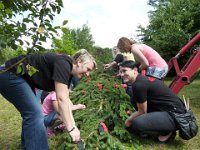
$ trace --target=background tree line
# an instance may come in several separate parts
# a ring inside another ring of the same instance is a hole
[[[138,32],[139,32],[138,36],[140,37],[141,41],[151,46],[157,50],[167,62],[178,53],[180,49],[192,39],[200,30],[200,8],[199,10],[200,5],[199,0],[149,0],[148,5],[152,6],[153,10],[149,12],[149,24],[146,28],[141,26],[138,27]],[[180,64],[183,64],[188,58],[191,54],[191,51],[188,51],[185,56],[180,59]]]
[[[66,53],[71,55],[80,48],[85,48],[96,55],[103,54],[110,56],[100,61],[109,62],[111,57],[110,48],[94,47],[94,41],[90,29],[86,24],[77,29],[71,29],[66,27],[68,20],[63,20],[62,26],[54,26],[52,25],[55,15],[60,13],[63,7],[63,0],[57,0],[52,1],[46,0],[34,0],[30,1],[18,0],[0,0],[0,59],[1,63],[10,57],[24,53],[30,53],[50,51],[62,53]],[[149,0],[148,3],[153,9],[149,13],[149,25],[146,27],[138,26],[138,36],[141,41],[151,46],[159,52],[167,62],[171,57],[175,56],[182,47],[200,31],[200,5],[199,0]],[[51,49],[46,49],[42,43],[47,41],[47,39],[52,39],[52,44]],[[190,55],[190,50],[180,61],[182,64],[186,61]],[[57,35],[61,32],[62,37],[58,39]],[[27,45],[27,51],[23,50],[24,45]],[[32,40],[26,40],[25,36],[30,38]],[[15,19],[20,18],[22,19]]]

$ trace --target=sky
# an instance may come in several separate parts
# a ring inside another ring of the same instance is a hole
[[[55,25],[62,25],[63,20],[68,20],[68,24],[66,26],[71,29],[75,29],[80,28],[85,24],[90,28],[93,39],[95,42],[95,46],[99,46],[103,48],[111,48],[116,45],[119,38],[123,36],[131,38],[137,39],[137,33],[136,31],[138,26],[141,25],[144,27],[148,25],[149,21],[148,14],[147,12],[153,8],[146,4],[148,0],[63,0],[64,6],[60,14],[56,15],[54,22]]]

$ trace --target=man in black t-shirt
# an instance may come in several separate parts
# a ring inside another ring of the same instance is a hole
[[[181,113],[185,113],[185,107],[181,100],[161,81],[157,79],[151,77],[143,76],[138,73],[138,66],[135,62],[131,61],[125,61],[120,64],[120,74],[125,83],[132,83],[133,96],[136,102],[137,107],[137,111],[134,112],[125,122],[125,126],[131,129],[133,133],[141,135],[153,135],[159,137],[156,139],[160,142],[164,143],[175,137],[176,130],[176,125],[172,117],[167,113],[170,111]]]
[[[30,150],[48,150],[48,144],[46,132],[44,125],[44,121],[41,108],[41,104],[39,103],[35,94],[35,88],[40,89],[46,91],[56,91],[56,98],[58,102],[58,111],[62,118],[67,130],[71,137],[73,142],[76,143],[81,140],[80,135],[80,130],[76,127],[72,112],[71,105],[71,101],[69,97],[69,89],[70,81],[73,75],[79,78],[85,76],[89,76],[90,72],[96,68],[96,63],[94,59],[85,49],[81,49],[72,58],[66,55],[58,55],[53,53],[39,54],[22,55],[7,61],[3,67],[1,67],[0,80],[0,93],[10,102],[15,106],[20,113],[23,119],[22,126],[22,133],[21,140],[23,149]]]

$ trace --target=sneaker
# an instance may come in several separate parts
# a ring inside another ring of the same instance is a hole
[[[48,127],[46,128],[47,136],[50,137],[51,137],[55,135],[54,131],[50,128]]]
[[[175,130],[174,132],[172,132],[170,136],[164,141],[159,140],[159,137],[157,137],[156,142],[160,143],[161,144],[165,144],[175,139],[176,135],[176,134]]]
[[[54,126],[54,131],[62,131],[66,128],[65,127],[64,123],[63,123],[59,125],[55,127]]]
[[[58,119],[53,120],[53,121],[49,126],[53,129],[63,123],[63,121],[57,118]]]

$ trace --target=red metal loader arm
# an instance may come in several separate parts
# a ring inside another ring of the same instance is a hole
[[[195,37],[184,46],[175,57],[172,57],[168,63],[169,70],[171,70],[174,65],[174,67],[176,72],[176,76],[173,79],[170,85],[169,86],[172,91],[176,94],[178,94],[181,89],[186,85],[190,84],[191,83],[193,79],[196,74],[200,73],[200,71],[198,71],[198,68],[200,68],[200,47],[193,51],[193,53],[189,59],[186,63],[182,68],[181,70],[180,70],[177,59],[180,57],[189,49],[198,41],[200,40],[200,33],[198,33]]]

